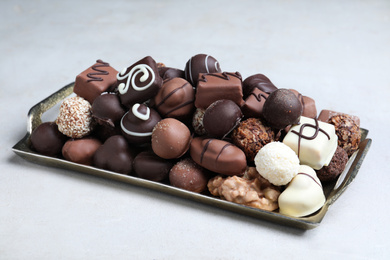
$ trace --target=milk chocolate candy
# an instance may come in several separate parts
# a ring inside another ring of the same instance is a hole
[[[133,168],[136,175],[141,178],[146,179],[153,181],[159,182],[164,180],[168,178],[170,169],[174,166],[174,161],[164,159],[156,155],[153,151],[147,150],[148,151],[143,151],[138,154],[134,159],[133,164]]]
[[[102,93],[109,90],[112,87],[114,87],[117,81],[116,76],[118,72],[113,68],[108,63],[101,60],[97,60],[95,64],[84,71],[77,76],[75,82],[74,88],[73,92],[82,97],[88,101],[92,104],[96,97],[98,97]]]
[[[155,107],[162,117],[172,117],[180,120],[192,115],[195,108],[194,105],[195,92],[193,88],[189,82],[184,79],[180,78],[169,78],[171,79],[165,80],[161,88],[157,94],[154,98]]]
[[[222,140],[198,137],[196,137],[191,141],[190,153],[191,157],[196,163],[205,168],[213,172],[230,176],[236,175],[241,176],[244,174],[247,164],[245,155],[243,151],[234,145],[228,142]]]
[[[71,139],[67,141],[64,145],[62,149],[62,154],[65,159],[70,161],[76,163],[87,165],[93,165],[93,158],[95,153],[102,143],[98,139],[89,137],[86,137],[78,139]]]
[[[346,115],[352,119],[358,127],[359,125],[360,127],[360,119],[358,116],[352,115],[348,115],[344,113],[339,112],[331,110],[321,110],[321,111],[318,117],[318,120],[324,122],[329,123],[329,121],[333,116],[340,115]]]
[[[299,169],[298,173],[292,180],[284,191],[280,195],[278,199],[279,209],[280,213],[295,217],[301,217],[309,215],[315,212],[321,208],[324,204],[326,199],[323,190],[320,180],[318,179],[314,170],[308,166],[302,164]]]
[[[176,78],[176,77],[185,79],[185,76],[184,71],[179,69],[170,67],[165,67],[165,66],[163,67],[159,67],[158,69],[160,77],[164,80],[170,79],[172,78]]]
[[[302,106],[302,116],[308,117],[311,118],[316,118],[317,116],[317,111],[315,101],[311,98],[303,95],[297,91],[293,89],[290,89],[297,97],[299,100]]]
[[[245,103],[241,108],[243,113],[246,118],[257,118],[262,117],[262,115],[264,104],[269,95],[265,92],[257,88],[254,88],[247,98],[245,99]]]
[[[202,73],[215,73],[222,72],[218,61],[213,57],[209,55],[203,54],[199,54],[190,58],[186,64],[185,69],[185,78],[191,83],[193,87],[196,87],[198,82],[199,74]]]
[[[94,164],[96,167],[127,175],[131,173],[132,167],[133,155],[129,145],[124,137],[120,135],[116,135],[107,139],[104,144],[99,147],[95,153],[93,159]]]
[[[268,94],[272,93],[273,91],[277,90],[277,88],[269,79],[269,78],[262,74],[256,74],[246,78],[243,82],[243,89],[244,97],[247,97],[254,91],[252,90],[257,89]]]
[[[141,103],[146,101],[156,95],[161,86],[163,81],[158,72],[157,65],[155,61],[152,57],[148,56],[135,63],[129,67],[124,69],[119,73],[117,75],[119,96],[122,104],[129,108],[136,103]]]
[[[317,170],[329,164],[337,148],[338,139],[333,125],[327,123],[321,122],[316,119],[301,117],[300,124],[292,126],[286,136],[284,137],[283,142],[288,146],[293,149],[298,156],[301,164],[307,165]]]
[[[232,73],[228,72],[221,73],[214,73],[200,74],[196,92],[195,103],[196,108],[203,108],[205,109],[214,102],[218,100],[225,99],[231,100],[237,104],[240,108],[244,103],[242,89],[242,78],[239,72]]]
[[[133,105],[131,109],[122,117],[120,124],[122,133],[129,143],[138,144],[145,144],[151,142],[152,131],[154,127],[161,119],[160,115],[153,109],[146,106],[146,105],[137,103]]]

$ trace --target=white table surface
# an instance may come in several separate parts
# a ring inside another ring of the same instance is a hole
[[[389,155],[390,45],[390,2],[385,0],[363,1],[257,1],[251,0],[231,1],[32,1],[0,1],[0,109],[1,113],[0,142],[0,259],[314,259],[384,259],[390,257],[389,195]],[[118,70],[148,55],[168,66],[183,68],[190,57],[199,53],[207,53],[218,59],[224,71],[239,71],[245,77],[258,73],[266,74],[279,88],[293,88],[316,100],[317,109],[331,109],[360,116],[361,126],[370,130],[369,137],[373,139],[372,146],[354,182],[331,208],[318,228],[306,231],[281,226],[145,189],[74,172],[33,164],[16,156],[10,148],[26,133],[26,116],[29,108],[63,86],[73,81],[75,76],[99,59],[105,60]]]

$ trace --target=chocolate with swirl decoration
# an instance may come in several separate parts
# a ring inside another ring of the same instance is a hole
[[[119,96],[122,104],[123,105],[129,108],[136,103],[141,103],[146,101],[156,95],[162,85],[163,81],[158,72],[157,65],[155,61],[152,57],[148,56],[135,63],[129,67],[124,69],[119,73],[117,75]]]
[[[102,93],[111,89],[116,83],[116,75],[118,72],[107,63],[99,59],[95,64],[84,71],[77,76],[75,82],[74,89],[74,93],[82,97],[88,101],[92,104],[95,99]]]
[[[328,166],[336,150],[338,137],[337,137],[334,126],[327,123],[321,122],[316,119],[301,116],[299,125],[293,125],[283,140],[286,145],[293,149],[298,156],[301,164],[307,165],[318,171],[324,166]]]
[[[214,102],[218,100],[224,99],[231,100],[237,104],[240,108],[244,103],[242,89],[242,78],[240,73],[238,72],[233,73],[229,72],[224,72],[222,73],[205,73],[199,75],[199,80],[196,92],[195,103],[195,107],[205,109]]]

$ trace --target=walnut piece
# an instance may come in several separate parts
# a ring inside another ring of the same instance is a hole
[[[278,207],[278,198],[280,194],[280,189],[270,183],[270,182],[259,175],[254,167],[248,167],[243,177],[233,176],[225,178],[221,176],[217,176],[209,180],[208,184],[208,188],[211,194],[226,200],[240,204],[274,212]]]

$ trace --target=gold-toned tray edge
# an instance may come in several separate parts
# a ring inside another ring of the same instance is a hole
[[[147,188],[162,192],[183,198],[189,199],[213,206],[260,219],[269,221],[302,229],[311,229],[316,227],[320,224],[326,213],[330,205],[334,203],[348,187],[356,176],[371,144],[372,139],[367,139],[368,130],[362,128],[362,140],[355,158],[350,164],[348,171],[338,188],[331,191],[327,198],[324,206],[317,212],[311,216],[300,218],[296,218],[281,214],[277,212],[271,212],[242,205],[226,201],[221,199],[176,188],[172,186],[135,177],[120,174],[90,166],[80,165],[63,159],[46,156],[37,153],[31,150],[29,144],[29,138],[32,130],[41,123],[42,114],[65,98],[73,93],[73,89],[74,83],[70,83],[34,106],[28,111],[27,134],[11,149],[19,156],[31,162],[54,167],[59,167],[113,180]]]

